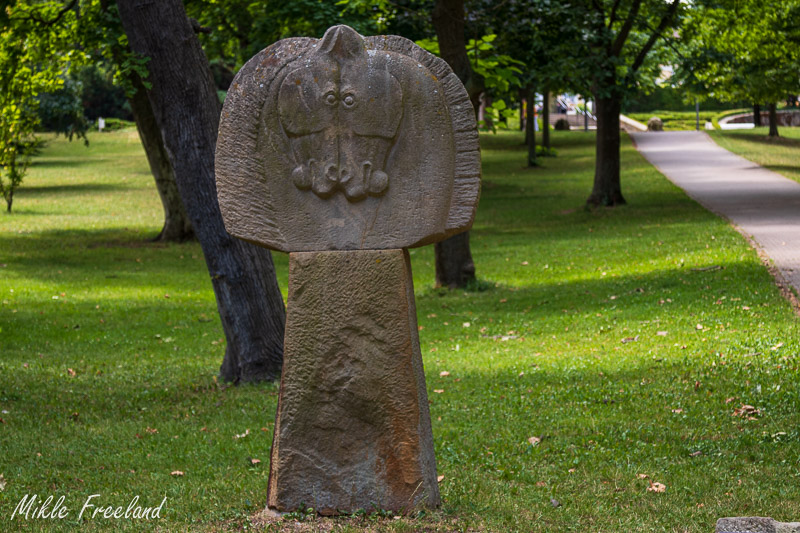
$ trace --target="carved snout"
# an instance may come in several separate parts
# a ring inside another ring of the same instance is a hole
[[[388,186],[388,175],[381,170],[374,170],[371,161],[363,161],[359,167],[352,168],[348,165],[339,165],[331,163],[322,163],[310,158],[307,163],[296,167],[293,171],[292,176],[294,183],[298,189],[305,190],[311,189],[319,198],[328,198],[338,190],[342,191],[350,202],[354,202],[362,200],[368,196],[379,196],[384,193]]]

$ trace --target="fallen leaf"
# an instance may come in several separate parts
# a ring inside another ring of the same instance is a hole
[[[736,416],[745,417],[749,420],[755,420],[754,417],[760,415],[761,411],[757,409],[753,406],[744,404],[739,408],[735,408],[731,416]]]
[[[240,439],[245,437],[249,435],[250,432],[249,429],[246,429],[246,431],[244,433],[235,435],[234,438],[235,439]]]
[[[683,409],[682,408],[678,408],[676,409],[671,409],[671,412],[677,414],[683,413]]]
[[[741,308],[744,310],[749,310],[752,309],[748,306],[742,306]]]
[[[184,472],[182,471],[177,470],[171,472],[170,475],[177,477],[179,477],[184,476]]]
[[[570,468],[568,471],[568,473],[572,473],[576,472],[576,469],[574,468]]]
[[[701,330],[703,329],[703,325],[701,324],[697,324],[696,327],[697,330]]]
[[[505,298],[502,299],[498,302],[502,303],[506,303],[507,301],[507,299]]]
[[[465,328],[469,328],[471,325],[471,323],[469,322],[465,322],[461,325]]]
[[[442,394],[444,391],[444,389],[434,389],[434,391],[433,392],[438,394]]]
[[[627,337],[621,340],[623,341],[620,341],[624,344],[636,341],[638,341],[639,337],[638,335],[634,337]]]
[[[4,491],[6,487],[7,483],[2,473],[0,473],[0,491]]]
[[[537,487],[543,487],[547,486],[547,483],[543,481],[537,481],[536,484]]]
[[[446,377],[450,376],[450,373],[447,371],[443,371],[438,375],[441,377]]]
[[[664,484],[657,482],[652,482],[651,480],[649,488],[648,486],[647,489],[648,492],[662,493],[666,491],[666,487]]]
[[[525,261],[521,262],[521,265],[526,266],[529,264],[528,261]]]
[[[145,431],[148,433],[153,434],[159,433],[158,432],[158,430],[154,428],[147,427]]]
[[[261,463],[261,460],[256,458],[251,458],[250,461],[251,465],[256,465]]]
[[[646,479],[650,477],[647,474],[643,474],[641,473],[636,476],[640,479]]]
[[[702,451],[696,451],[691,453],[690,452],[690,457],[696,457],[700,455],[702,455]]]
[[[785,344],[783,342],[779,342],[779,343],[772,347],[771,350],[775,351],[776,350],[777,350]]]
[[[439,475],[437,478],[437,482],[440,483],[445,479],[445,476],[443,475]]]
[[[668,332],[666,331],[657,331],[657,336],[667,336]]]
[[[76,373],[72,368],[68,368],[67,371],[68,374],[72,377],[76,376]]]
[[[532,436],[528,438],[528,442],[533,446],[536,446],[541,442],[541,438],[540,437]]]

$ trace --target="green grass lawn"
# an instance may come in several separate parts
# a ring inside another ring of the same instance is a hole
[[[715,142],[722,147],[758,164],[781,174],[786,177],[800,182],[800,128],[784,127],[779,128],[780,138],[768,138],[768,126],[746,130],[717,130],[710,133]]]
[[[694,131],[697,127],[697,115],[695,111],[673,111],[657,110],[652,112],[642,113],[630,113],[626,115],[646,125],[648,121],[651,117],[657,117],[661,119],[665,131]],[[702,131],[706,122],[710,122],[714,123],[723,117],[740,112],[747,112],[747,109],[738,109],[723,111],[709,111],[701,109],[699,116],[700,122],[699,126]]]
[[[552,132],[559,157],[542,159],[543,168],[527,170],[520,134],[483,135],[484,180],[481,203],[471,240],[482,292],[435,290],[432,248],[412,250],[422,351],[426,369],[443,503],[441,510],[405,520],[362,518],[333,523],[340,530],[426,531],[711,531],[718,516],[764,515],[787,521],[800,517],[800,396],[798,364],[798,318],[745,240],[724,222],[700,208],[652,168],[625,139],[623,145],[623,190],[630,205],[588,212],[582,206],[592,187],[594,136],[583,132]],[[146,506],[168,497],[159,521],[149,523],[99,519],[85,521],[80,531],[173,530],[214,531],[243,527],[265,506],[269,454],[277,395],[276,384],[225,388],[214,379],[225,348],[207,273],[198,244],[164,245],[147,242],[160,231],[160,204],[134,129],[92,136],[90,147],[51,138],[16,197],[14,213],[0,215],[0,436],[0,531],[72,531],[84,500],[93,493],[101,505],[126,505],[137,494]],[[8,520],[20,497],[64,495],[71,512],[66,520]],[[287,257],[275,253],[280,283],[285,291]],[[733,415],[745,403],[757,409],[750,417]],[[664,493],[647,491],[650,480],[667,486]]]

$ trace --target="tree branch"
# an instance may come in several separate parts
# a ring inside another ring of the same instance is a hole
[[[610,30],[616,20],[616,12],[621,0],[615,0],[615,1],[612,7],[607,28]]]
[[[641,4],[641,0],[634,0],[634,2],[622,27],[621,27],[616,39],[612,45],[609,56],[619,56],[632,28],[639,11]]]
[[[664,16],[662,18],[659,25],[642,48],[635,58],[631,68],[631,72],[634,73],[641,67],[647,55],[654,45],[656,41],[671,22],[677,11],[680,0],[673,0]]]
[[[33,10],[26,15],[28,16],[18,17],[23,20],[26,19],[31,20],[43,26],[50,26],[57,23],[67,12],[74,8],[77,3],[77,0],[70,0],[70,2],[61,8],[54,18],[50,20],[46,20],[40,16],[39,16],[37,12]]]

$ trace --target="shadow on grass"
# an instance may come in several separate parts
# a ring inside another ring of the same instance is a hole
[[[69,184],[50,186],[23,186],[17,193],[18,197],[33,196],[56,195],[68,195],[85,194],[103,192],[114,192],[130,188],[125,184],[89,183],[77,183],[75,184]]]
[[[772,138],[765,134],[755,133],[735,133],[728,133],[721,136],[725,137],[741,139],[754,143],[772,145],[770,146],[779,145],[795,148],[800,148],[800,140],[783,137]]]
[[[45,158],[43,159],[34,157],[31,162],[30,167],[45,168],[56,167],[60,168],[69,167],[77,167],[94,164],[96,163],[88,158]]]

